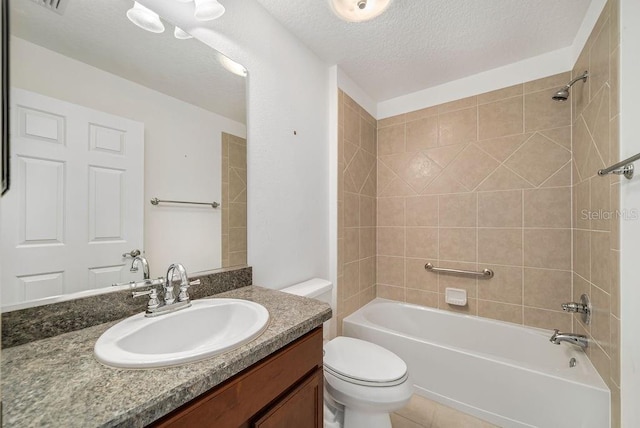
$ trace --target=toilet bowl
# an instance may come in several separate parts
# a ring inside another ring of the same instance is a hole
[[[337,337],[324,344],[323,370],[324,374],[325,428],[391,428],[390,413],[403,407],[409,402],[413,389],[409,379],[406,363],[399,357],[390,351],[378,345],[358,339],[347,337]],[[332,285],[328,280],[314,279],[280,290],[288,293],[317,299],[330,303]]]
[[[391,428],[389,413],[404,407],[409,401],[414,389],[409,381],[406,363],[396,355],[381,346],[358,339],[346,337],[337,337],[324,345],[324,360],[323,358],[326,401],[338,403],[343,415],[343,427],[348,428]]]

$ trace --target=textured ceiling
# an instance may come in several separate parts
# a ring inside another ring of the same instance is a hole
[[[126,12],[134,3],[129,0],[70,0],[62,17],[30,0],[11,0],[10,30],[13,35],[137,83],[242,123],[246,123],[245,79],[229,72],[220,65],[216,51],[194,39],[178,40],[173,37],[173,26],[165,21],[165,33],[154,34],[138,28],[127,19]]]
[[[333,14],[327,0],[292,1],[288,0],[256,0],[321,58],[329,64],[338,64],[370,97],[379,102],[499,67],[571,45],[592,0],[394,0],[386,12],[374,20],[363,23],[346,23]]]

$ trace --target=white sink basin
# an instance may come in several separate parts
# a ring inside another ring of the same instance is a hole
[[[98,361],[109,366],[134,369],[172,366],[200,360],[234,349],[256,338],[266,329],[269,318],[268,311],[262,305],[244,300],[219,298],[193,301],[191,307],[171,313],[150,318],[145,317],[143,313],[132,316],[111,327],[100,336],[95,345],[94,352]]]

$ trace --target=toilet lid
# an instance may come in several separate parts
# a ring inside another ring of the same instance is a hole
[[[337,337],[324,345],[324,355],[323,364],[328,371],[332,372],[345,380],[350,380],[360,384],[376,384],[381,385],[396,384],[400,381],[404,381],[407,375],[407,367],[405,362],[392,352],[378,345],[358,339],[346,337]]]

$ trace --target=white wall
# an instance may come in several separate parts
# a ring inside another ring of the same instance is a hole
[[[11,85],[98,110],[145,123],[144,249],[149,260],[152,276],[162,276],[170,263],[182,262],[190,273],[221,266],[221,238],[220,227],[221,211],[209,208],[153,206],[148,202],[151,198],[205,201],[221,199],[221,131],[244,137],[247,131],[244,125],[64,56],[18,38],[11,37]]]
[[[312,277],[329,277],[329,137],[328,107],[329,79],[328,67],[253,0],[236,0],[223,2],[227,12],[219,19],[203,23],[193,19],[193,3],[159,0],[141,0],[140,2],[210,46],[241,63],[249,70],[248,101],[248,262],[254,269],[254,284],[277,289]]]
[[[621,264],[620,268],[621,330],[621,391],[622,427],[640,427],[640,339],[640,276],[638,272],[638,261],[640,257],[640,220],[621,222]],[[638,42],[640,38],[640,2],[636,0],[620,0],[621,33],[620,48],[620,158],[624,159],[640,152],[640,67],[640,55],[638,55]],[[621,209],[626,210],[640,210],[640,174],[631,180],[621,180]],[[636,168],[640,165],[637,161]]]

